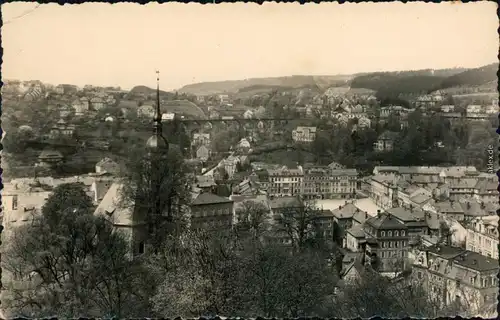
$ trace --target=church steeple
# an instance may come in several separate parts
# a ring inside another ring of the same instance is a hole
[[[159,78],[159,71],[156,71],[157,76],[156,105],[155,115],[153,121],[153,127],[154,135],[149,138],[147,142],[147,147],[151,152],[166,151],[168,150],[168,144],[167,140],[163,137],[162,132],[162,117],[160,107],[160,101]]]

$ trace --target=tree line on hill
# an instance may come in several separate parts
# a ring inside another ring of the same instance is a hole
[[[349,85],[354,88],[365,88],[372,89],[376,91],[377,98],[382,99],[399,97],[401,95],[406,95],[411,94],[415,95],[426,94],[438,90],[458,86],[478,86],[496,80],[497,76],[498,64],[492,64],[479,68],[471,69],[447,76],[446,73],[438,72],[431,74],[430,70],[417,71],[397,72],[375,73],[361,75],[354,78]]]

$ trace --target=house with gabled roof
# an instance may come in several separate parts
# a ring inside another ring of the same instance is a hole
[[[209,192],[202,192],[196,196],[190,205],[190,226],[192,230],[202,229],[205,230],[230,230],[232,226],[233,216],[233,209],[234,201],[228,198],[219,196]]]

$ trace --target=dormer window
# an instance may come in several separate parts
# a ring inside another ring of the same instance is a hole
[[[392,237],[392,231],[388,231],[388,236],[391,237]]]
[[[405,236],[405,232],[403,229],[401,232],[401,236]]]
[[[394,234],[397,238],[399,236],[399,232],[397,231],[395,231]]]
[[[384,237],[385,237],[385,231],[381,231],[381,236]]]

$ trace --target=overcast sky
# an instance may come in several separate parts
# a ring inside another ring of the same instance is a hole
[[[35,79],[55,84],[63,83],[105,85],[117,85],[128,88],[138,85],[155,85],[155,69],[161,70],[161,89],[174,89],[193,82],[228,80],[273,76],[347,74],[361,72],[435,68],[476,67],[497,61],[498,47],[496,4],[491,2],[429,4],[421,3],[310,4],[306,5],[268,3],[261,5],[243,3],[210,5],[188,4],[110,4],[88,3],[80,5],[37,4],[16,2],[2,5],[3,26],[2,35],[4,53],[2,70],[4,78],[26,80]]]

